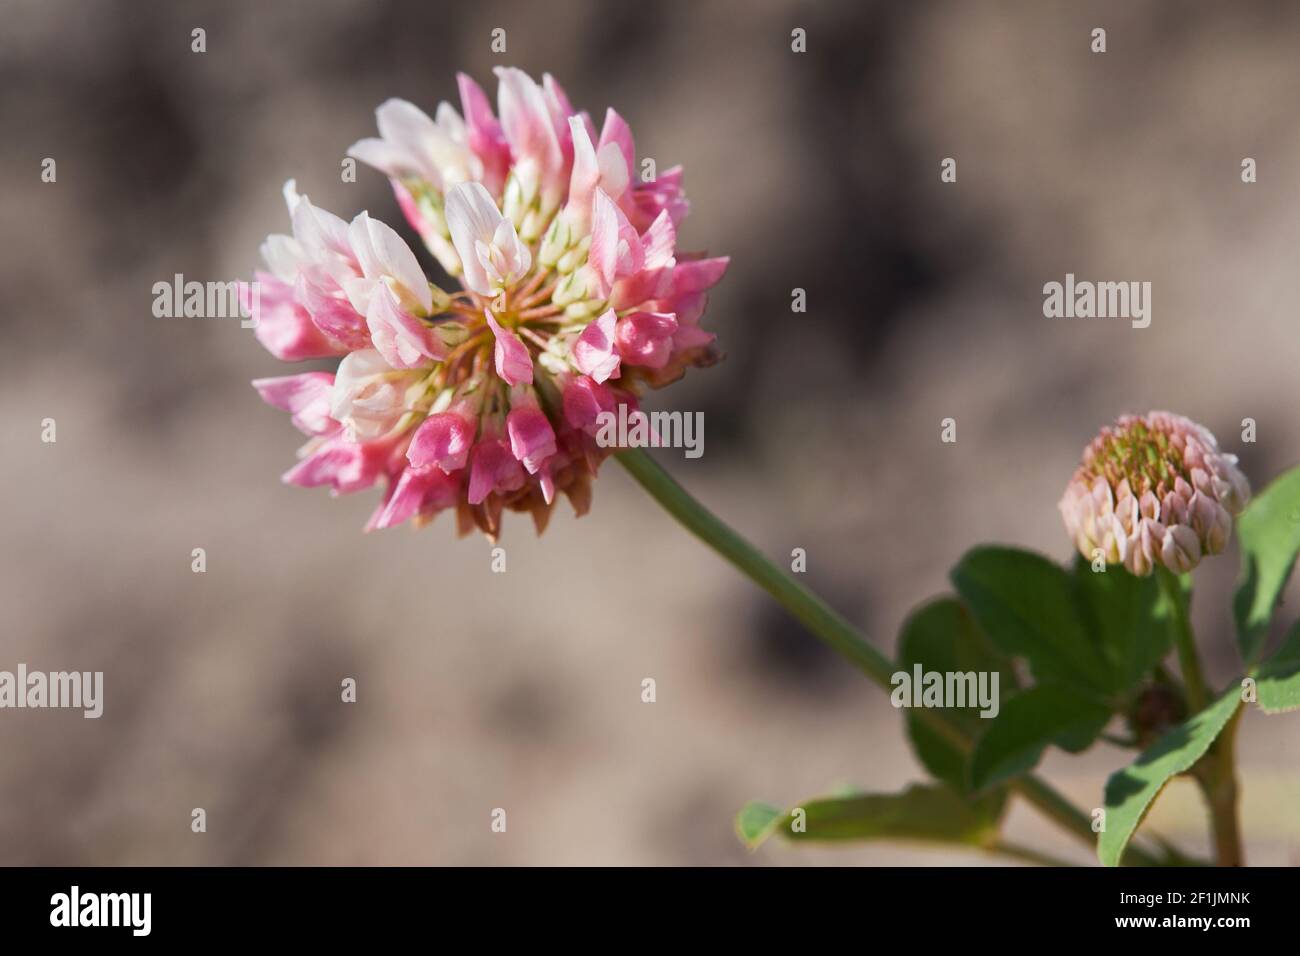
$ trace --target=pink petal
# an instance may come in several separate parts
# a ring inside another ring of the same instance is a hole
[[[609,107],[607,111],[599,142],[596,146],[598,150],[611,143],[617,145],[625,160],[627,167],[629,180],[635,179],[635,148],[632,133],[626,121],[613,109]]]
[[[676,230],[667,212],[661,212],[642,237],[645,255],[645,269],[655,269],[673,265],[676,239]]]
[[[481,441],[474,447],[471,459],[470,478],[467,498],[469,505],[481,504],[493,491],[512,492],[522,488],[527,479],[526,473],[505,442],[499,439]]]
[[[298,302],[306,309],[314,325],[329,338],[341,344],[347,352],[370,347],[370,340],[364,317],[357,313],[332,277],[322,267],[308,267],[299,273],[295,293]]]
[[[305,433],[315,435],[331,434],[339,429],[340,425],[329,416],[330,396],[335,376],[332,372],[316,371],[287,376],[259,379],[252,382],[262,399],[274,407],[290,413],[293,424]]]
[[[672,351],[673,337],[678,327],[675,315],[670,313],[638,312],[618,320],[616,338],[618,351],[623,360],[630,364],[661,369],[667,362]]]
[[[514,406],[507,418],[507,431],[514,457],[523,464],[530,474],[536,474],[544,460],[555,454],[557,449],[555,432],[545,414],[535,405]]]
[[[390,183],[399,206],[409,225],[427,242],[431,236],[435,234],[435,230],[420,211],[417,203],[407,188],[398,179],[391,179]]]
[[[447,411],[429,416],[417,429],[407,450],[407,458],[413,467],[426,470],[435,465],[445,473],[449,474],[466,466],[477,428],[477,421],[462,411]]]
[[[608,299],[609,306],[617,311],[621,311],[641,305],[649,300],[661,298],[668,295],[672,286],[672,264],[657,268],[645,268],[614,283]]]
[[[491,312],[484,310],[487,322],[495,337],[495,368],[498,376],[509,385],[533,384],[533,363],[527,348],[519,337],[511,331],[504,329],[495,319]]]
[[[406,369],[424,366],[431,360],[440,361],[448,356],[447,348],[430,327],[398,306],[389,290],[381,284],[372,293],[367,323],[373,346],[394,369]]]
[[[242,282],[239,289],[240,301],[254,323],[254,336],[272,355],[283,361],[298,361],[336,356],[346,350],[329,338],[314,324],[308,311],[295,301],[293,288],[270,274],[259,272],[255,274],[255,286]]]
[[[374,530],[397,526],[418,515],[430,516],[455,505],[459,493],[460,483],[459,478],[451,477],[435,469],[422,472],[408,467],[391,487],[388,496],[372,517],[365,530]]]
[[[543,93],[559,145],[566,162],[572,161],[573,147],[568,120],[575,112],[567,95],[557,80],[547,72],[543,77]]]
[[[301,487],[330,486],[335,493],[348,493],[371,487],[387,473],[388,461],[393,446],[389,441],[351,442],[340,436],[324,440],[293,468],[282,476],[283,482]]]
[[[529,76],[520,69],[499,67],[494,70],[499,79],[498,110],[501,124],[515,160],[535,160],[542,175],[553,174],[562,166],[563,159],[549,107],[543,92]]]
[[[729,257],[712,258],[682,261],[678,261],[674,270],[673,285],[674,294],[680,294],[707,290],[721,280],[729,264]]]
[[[682,176],[682,168],[678,166],[659,173],[656,179],[649,183],[639,183],[632,192],[631,202],[638,215],[638,221],[648,224],[663,212],[667,212],[675,226],[679,224],[689,211],[689,204],[682,194],[681,184]]]
[[[593,198],[591,244],[588,261],[600,281],[598,292],[602,297],[608,296],[617,278],[635,273],[644,267],[644,250],[640,238],[623,212],[602,189],[596,188]]]
[[[574,155],[568,200],[576,231],[584,233],[589,224],[592,195],[600,181],[600,171],[595,150],[588,133],[579,116],[569,118]]]
[[[573,343],[572,352],[575,364],[579,370],[599,383],[617,375],[621,358],[615,350],[615,333],[618,320],[615,312],[611,309],[589,324]]]
[[[584,375],[575,378],[565,386],[562,397],[563,410],[567,423],[573,428],[593,434],[598,430],[598,416],[604,412],[613,412],[616,406],[615,399],[609,388]]]
[[[494,195],[499,195],[503,187],[510,162],[509,146],[500,124],[494,115],[487,96],[475,81],[464,73],[458,73],[457,78],[464,116],[468,129],[468,145],[483,163],[484,171],[483,185]]]

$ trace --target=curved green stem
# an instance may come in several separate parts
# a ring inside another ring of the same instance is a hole
[[[845,619],[816,595],[785,573],[689,494],[642,449],[625,449],[615,455],[632,477],[682,525],[720,554],[773,597],[818,638],[849,660],[886,691],[891,690],[891,676],[899,670],[893,662],[865,640]],[[1032,775],[1024,775],[1011,782],[1012,789],[1047,816],[1094,850],[1096,838],[1090,818],[1043,781]],[[974,745],[964,730],[949,720],[942,710],[921,708],[916,712],[927,725],[965,752]],[[1137,865],[1157,865],[1160,861],[1132,844],[1126,851],[1125,862]]]
[[[852,625],[801,584],[779,569],[765,556],[689,494],[642,449],[619,451],[616,457],[640,484],[683,525],[766,591],[824,642],[849,660],[884,688],[889,688],[891,677],[898,670],[887,657],[863,639]]]

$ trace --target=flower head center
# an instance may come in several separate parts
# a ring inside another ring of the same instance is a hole
[[[1115,489],[1125,480],[1136,497],[1149,490],[1161,498],[1171,490],[1179,477],[1190,483],[1191,475],[1185,464],[1182,450],[1169,432],[1141,419],[1132,419],[1103,430],[1088,450],[1085,466],[1092,474],[1102,477]]]

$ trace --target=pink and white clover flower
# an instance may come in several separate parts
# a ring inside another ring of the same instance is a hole
[[[389,176],[400,210],[435,260],[462,288],[449,292],[430,282],[416,255],[396,231],[362,211],[350,223],[314,205],[291,181],[284,189],[293,234],[271,236],[261,248],[268,270],[257,274],[257,327],[258,340],[282,361],[340,357],[338,369],[257,380],[258,392],[310,437],[286,482],[344,493],[382,484],[386,492],[367,529],[425,522],[444,510],[454,510],[461,534],[475,527],[495,538],[505,509],[531,513],[540,532],[559,493],[582,515],[590,506],[592,478],[610,449],[596,443],[597,418],[624,405],[635,411],[639,394],[717,360],[712,334],[699,328],[708,290],[722,278],[729,260],[678,253],[677,228],[688,211],[678,166],[650,182],[639,181],[632,131],[620,115],[609,109],[600,130],[548,74],[540,85],[519,69],[500,68],[497,111],[474,80],[458,74],[460,109],[442,102],[431,117],[413,103],[391,98],[376,110],[378,136],[355,142],[348,153]],[[1187,504],[1187,521],[1213,543],[1222,535],[1220,517],[1199,500]],[[1187,542],[1174,542],[1170,560],[1184,560]]]

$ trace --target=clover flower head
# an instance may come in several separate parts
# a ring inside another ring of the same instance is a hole
[[[1231,534],[1234,517],[1243,511],[1250,497],[1249,485],[1234,456],[1221,451],[1211,432],[1189,419],[1167,412],[1153,411],[1143,416],[1125,415],[1099,433],[1087,447],[1059,505],[1067,529],[1077,548],[1090,561],[1099,549],[1108,563],[1122,563],[1133,575],[1146,576],[1159,564],[1178,574],[1192,570],[1204,556],[1222,552]]]
[[[676,229],[688,211],[678,166],[645,183],[635,177],[636,150],[628,124],[611,108],[598,131],[589,114],[574,110],[561,86],[548,74],[540,84],[518,69],[500,68],[497,112],[472,78],[458,75],[461,111],[443,102],[431,117],[407,101],[392,99],[377,108],[378,137],[360,140],[348,152],[388,176],[403,214],[439,265],[462,286],[451,293],[429,282],[415,254],[393,229],[362,211],[350,223],[316,206],[290,182],[285,189],[293,234],[270,236],[261,249],[268,270],[256,273],[257,295],[242,287],[261,344],[283,361],[341,357],[335,373],[317,371],[255,381],[258,392],[310,437],[285,482],[346,493],[384,483],[384,496],[367,529],[424,522],[443,510],[455,510],[462,535],[475,527],[495,538],[504,510],[528,511],[543,531],[558,493],[566,495],[579,515],[589,508],[591,480],[609,449],[595,442],[600,413],[636,407],[639,394],[717,360],[713,335],[699,326],[708,290],[722,278],[728,260],[678,253]]]

